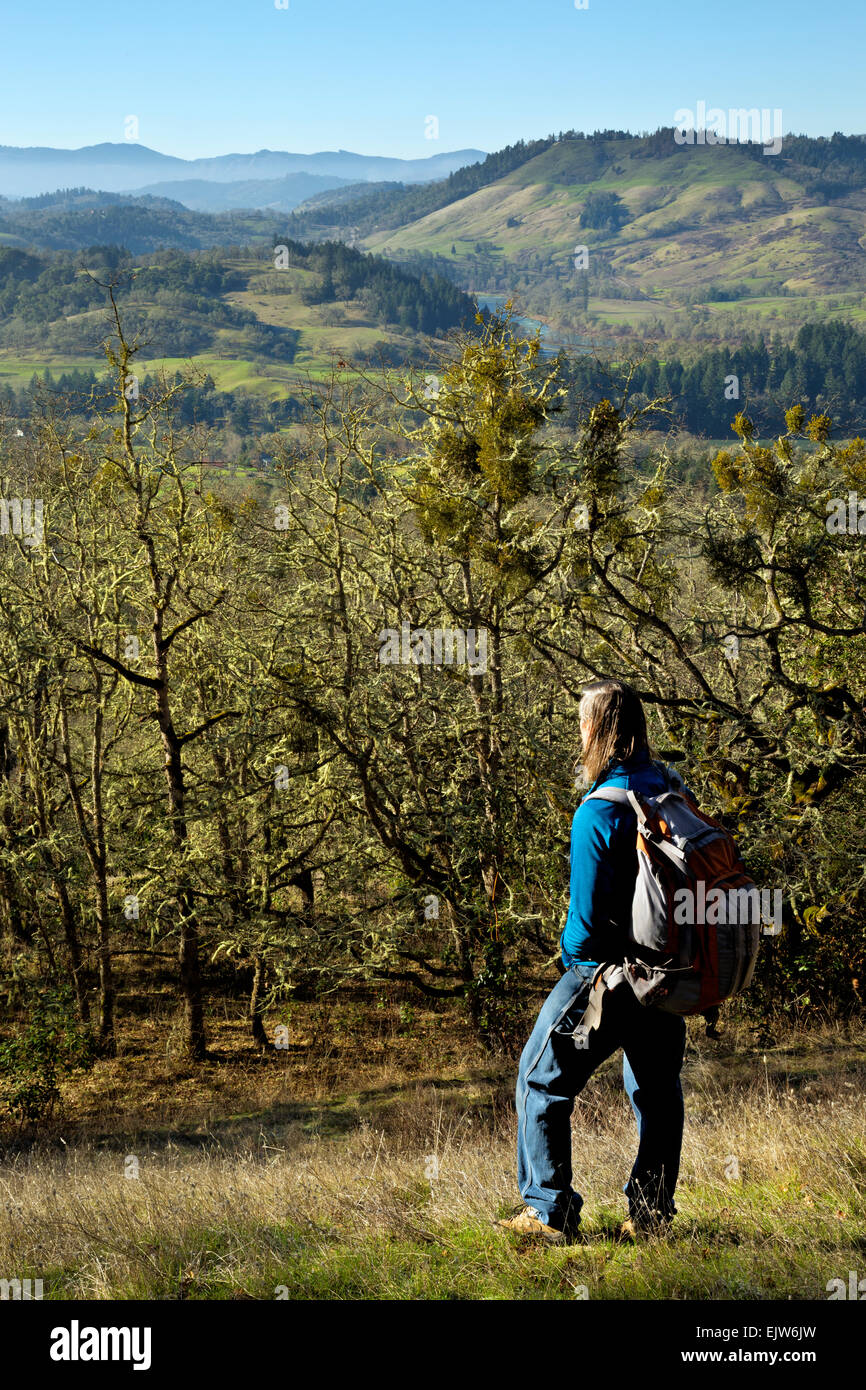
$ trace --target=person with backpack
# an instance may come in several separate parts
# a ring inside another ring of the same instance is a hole
[[[518,1235],[538,1236],[550,1243],[579,1239],[583,1196],[572,1186],[571,1119],[575,1099],[599,1065],[621,1047],[625,1087],[637,1122],[638,1152],[625,1190],[630,1214],[619,1230],[621,1240],[667,1232],[676,1213],[675,1198],[684,1123],[684,1104],[680,1077],[686,1042],[684,1014],[704,1009],[749,982],[758,929],[745,936],[731,929],[736,948],[724,953],[725,991],[718,985],[719,958],[715,934],[711,951],[701,930],[683,929],[673,960],[663,951],[650,951],[634,966],[634,922],[640,884],[653,912],[662,914],[662,935],[674,917],[665,897],[667,876],[694,883],[684,850],[668,837],[659,816],[667,798],[676,798],[706,875],[735,889],[749,883],[728,833],[698,811],[691,794],[676,774],[652,758],[643,708],[637,693],[624,682],[605,678],[586,687],[579,703],[584,775],[592,784],[575,812],[572,825],[569,910],[560,943],[563,974],[545,1002],[520,1059],[516,1099],[518,1126],[518,1184],[525,1207],[498,1225]],[[637,868],[639,821],[648,862],[653,854],[662,869]],[[659,923],[650,919],[648,940],[659,944]],[[655,807],[655,820],[649,823],[644,807]],[[715,853],[722,867],[708,867]]]

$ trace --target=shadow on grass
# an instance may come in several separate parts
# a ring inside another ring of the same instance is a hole
[[[262,1134],[291,1150],[314,1135],[331,1140],[346,1136],[364,1122],[392,1130],[404,1127],[408,1107],[434,1105],[445,1122],[472,1116],[493,1130],[502,1111],[512,1105],[511,1086],[503,1084],[500,1074],[479,1067],[455,1079],[430,1076],[366,1087],[350,1094],[344,1091],[330,1099],[274,1102],[262,1108],[234,1114],[158,1124],[130,1125],[122,1131],[90,1122],[77,1128],[76,1140],[106,1152],[128,1153],[131,1146],[172,1146],[199,1151],[215,1145],[235,1145]],[[60,1118],[45,1131],[0,1135],[0,1158],[37,1148],[46,1153],[68,1149],[70,1129]]]

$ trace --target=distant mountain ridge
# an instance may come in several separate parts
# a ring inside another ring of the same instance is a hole
[[[259,179],[224,182],[202,179],[165,180],[133,190],[133,196],[165,198],[181,204],[191,211],[216,213],[244,209],[255,209],[278,212],[288,212],[311,199],[348,187],[357,187],[356,181],[325,175],[298,173],[275,179]]]
[[[0,195],[11,197],[35,196],[61,187],[86,185],[112,192],[133,192],[149,185],[186,180],[202,180],[222,184],[247,181],[278,180],[297,174],[314,175],[339,182],[396,181],[406,183],[420,183],[441,179],[460,168],[485,159],[484,151],[469,149],[434,154],[423,159],[408,160],[382,156],[367,156],[344,150],[305,154],[266,150],[187,160],[163,154],[137,142],[106,142],[73,150],[44,147],[0,146]]]

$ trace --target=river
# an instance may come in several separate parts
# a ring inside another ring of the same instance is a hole
[[[527,336],[531,336],[540,331],[541,357],[552,358],[561,350],[572,355],[590,355],[602,349],[614,346],[611,342],[600,337],[592,338],[577,334],[562,335],[557,333],[547,324],[534,318],[522,315],[515,315],[513,321]],[[480,309],[498,310],[508,301],[509,295],[499,293],[495,294],[466,291],[477,303]]]

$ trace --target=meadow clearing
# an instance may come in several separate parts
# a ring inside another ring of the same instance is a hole
[[[766,1041],[740,1023],[714,1043],[692,1024],[684,1080],[687,1116],[677,1218],[671,1235],[634,1247],[618,1243],[615,1231],[626,1210],[621,1190],[633,1157],[635,1134],[616,1056],[601,1068],[578,1100],[573,1121],[575,1180],[585,1197],[585,1243],[552,1250],[504,1235],[491,1221],[515,1207],[513,1060],[485,1058],[435,1018],[392,1001],[379,1011],[378,1031],[363,1031],[344,1008],[328,1021],[319,1008],[293,1015],[288,1050],[252,1049],[231,1017],[216,1022],[209,1062],[195,1069],[176,1055],[170,1024],[157,1008],[138,1020],[121,1054],[64,1087],[64,1104],[40,1135],[9,1135],[0,1166],[0,1268],[20,1278],[42,1278],[45,1299],[382,1299],[827,1300],[829,1283],[866,1269],[866,1117],[862,1103],[866,1045],[861,1030],[839,1023]]]

